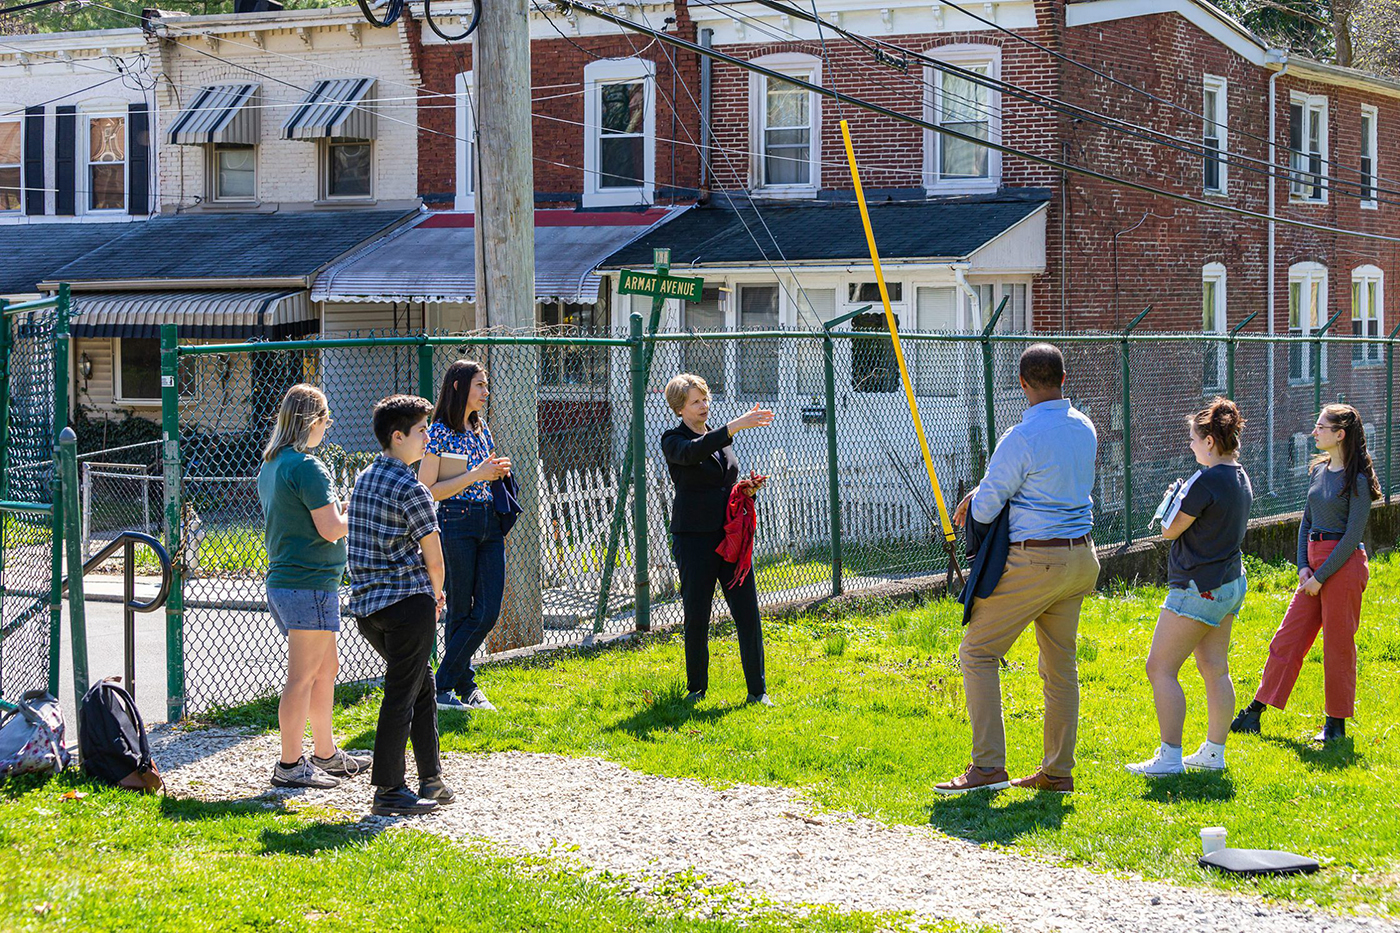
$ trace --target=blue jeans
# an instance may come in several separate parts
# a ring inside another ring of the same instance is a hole
[[[446,618],[446,645],[436,675],[436,688],[439,693],[455,690],[461,697],[468,698],[476,687],[472,659],[496,623],[502,603],[505,576],[504,539],[499,516],[491,502],[446,501],[439,504],[438,513],[445,564]]]

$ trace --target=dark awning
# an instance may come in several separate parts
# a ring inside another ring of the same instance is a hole
[[[75,337],[159,338],[161,324],[176,323],[181,339],[239,339],[258,338],[279,339],[296,337],[319,331],[319,322],[310,305],[307,290],[247,290],[144,291],[77,293],[72,294],[73,321],[70,329]]]

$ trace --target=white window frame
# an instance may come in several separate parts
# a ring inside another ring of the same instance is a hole
[[[321,200],[331,202],[362,203],[374,200],[376,187],[376,148],[374,139],[338,139],[324,138],[318,141],[319,179],[319,192]],[[368,194],[335,195],[330,192],[331,176],[331,148],[337,144],[353,145],[362,144],[369,146],[369,190]]]
[[[1203,159],[1202,189],[1205,194],[1226,195],[1228,190],[1227,163],[1223,155],[1229,151],[1228,126],[1228,83],[1225,78],[1208,74],[1203,76],[1203,147],[1208,153],[1212,148],[1218,155],[1213,158],[1208,156]],[[1208,162],[1215,162],[1218,183],[1213,187],[1206,184],[1205,169]],[[1216,105],[1214,113],[1205,112],[1205,92],[1214,93]],[[1213,139],[1214,146],[1209,145]]]
[[[125,102],[104,104],[96,103],[86,105],[81,113],[78,130],[81,135],[79,143],[83,168],[80,178],[81,188],[77,202],[82,205],[81,213],[113,216],[127,213],[130,196],[130,147],[127,105]],[[124,159],[119,163],[96,163],[92,162],[91,123],[94,119],[114,119],[120,121]],[[122,205],[118,208],[96,209],[92,207],[92,165],[122,165]]]
[[[1295,328],[1290,318],[1288,323],[1290,336],[1307,337],[1326,323],[1328,316],[1328,271],[1326,266],[1316,262],[1299,262],[1289,267],[1287,300],[1290,316],[1293,285],[1300,286],[1299,326]],[[1289,379],[1292,384],[1305,384],[1311,382],[1313,377],[1312,369],[1313,349],[1309,344],[1293,347],[1293,352],[1302,352],[1301,375],[1293,378],[1290,365]],[[1324,344],[1320,364],[1321,380],[1328,379],[1327,348]],[[1316,307],[1311,306],[1310,301],[1314,284],[1318,285]]]
[[[163,401],[158,397],[151,399],[126,397],[122,383],[122,348],[125,338],[112,338],[112,374],[113,402],[118,405],[122,405],[134,407],[159,407]]]
[[[1329,176],[1329,151],[1328,98],[1323,95],[1310,95],[1294,91],[1290,96],[1290,128],[1293,106],[1302,106],[1304,115],[1302,150],[1293,150],[1289,138],[1290,165],[1293,175],[1290,185],[1290,200],[1295,203],[1328,204]],[[1318,146],[1316,151],[1310,148],[1310,140],[1306,137],[1313,112],[1320,114]],[[1319,170],[1315,172],[1303,163],[1315,157],[1319,159]],[[1317,195],[1306,193],[1313,188],[1317,189]],[[1308,180],[1314,177],[1318,178],[1315,185]]]
[[[205,146],[207,153],[208,197],[210,203],[229,204],[255,204],[259,202],[259,149],[257,145],[252,146],[254,166],[253,196],[249,197],[223,197],[219,195],[218,180],[218,149],[221,144],[212,143]]]
[[[473,72],[467,71],[456,75],[456,121],[455,186],[454,209],[461,211],[474,211],[475,193],[475,160],[476,154],[474,109],[477,105],[474,94]]]
[[[1384,271],[1375,265],[1363,265],[1353,270],[1351,278],[1352,285],[1353,335],[1366,336],[1364,324],[1373,319],[1375,323],[1375,336],[1382,337],[1386,336],[1384,310]],[[1352,349],[1352,363],[1356,366],[1367,366],[1383,364],[1385,359],[1384,348],[1381,344],[1353,344]],[[1371,307],[1371,284],[1374,284],[1375,306]],[[1361,333],[1357,334],[1357,324],[1362,324]],[[1359,310],[1361,314],[1359,320],[1355,313]]]
[[[822,100],[816,93],[809,92],[809,179],[807,184],[775,185],[765,183],[767,89],[767,76],[751,72],[749,88],[750,141],[751,163],[750,167],[751,189],[773,198],[806,198],[815,196],[821,185]],[[816,84],[821,84],[821,61],[818,57],[802,53],[779,53],[754,58],[751,63]]]
[[[1361,131],[1360,150],[1362,159],[1370,158],[1369,171],[1362,162],[1361,175],[1363,188],[1369,187],[1370,198],[1363,198],[1359,204],[1362,209],[1376,210],[1379,206],[1376,196],[1376,189],[1379,173],[1377,164],[1379,155],[1378,144],[1378,132],[1379,112],[1376,106],[1362,104],[1361,109]]]
[[[8,210],[0,208],[0,216],[13,216],[23,214],[25,206],[25,167],[24,163],[25,135],[25,121],[21,111],[21,115],[14,118],[0,118],[0,123],[14,123],[18,127],[20,144],[19,151],[19,160],[17,164],[19,171],[19,190],[15,192],[18,207]],[[13,108],[0,104],[0,112],[7,112],[12,109],[21,110],[23,108]],[[15,167],[13,163],[5,163],[5,167]]]
[[[584,69],[584,207],[625,206],[654,203],[655,193],[656,131],[655,123],[656,97],[655,62],[640,58],[602,60],[589,62]],[[599,183],[601,156],[601,85],[638,81],[644,85],[644,169],[642,186],[602,187]]]
[[[1225,266],[1220,263],[1209,263],[1202,268],[1202,287],[1203,333],[1221,335],[1228,333],[1226,289],[1227,275]],[[1207,366],[1203,365],[1203,394],[1211,395],[1223,392],[1227,383],[1225,346],[1223,342],[1211,342],[1206,345],[1207,353],[1214,352],[1216,356],[1216,372],[1214,382],[1205,379]],[[1214,307],[1210,310],[1213,318],[1208,327],[1205,320],[1204,291],[1206,283],[1214,284]]]
[[[929,194],[983,193],[998,190],[1002,179],[1002,153],[991,148],[988,152],[988,175],[984,178],[952,177],[945,179],[940,176],[939,169],[942,136],[934,130],[924,129],[923,164],[924,185]],[[926,53],[942,62],[960,66],[989,65],[989,80],[1000,80],[1001,50],[996,46],[968,44],[959,44],[939,47]],[[939,123],[944,72],[930,65],[925,67],[924,118],[927,123]],[[988,88],[988,137],[990,142],[1000,143],[1002,134],[1001,119],[1001,96],[999,90]]]

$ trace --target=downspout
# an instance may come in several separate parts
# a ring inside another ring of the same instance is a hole
[[[708,201],[710,170],[710,150],[712,139],[710,115],[712,103],[712,78],[713,60],[706,55],[701,57],[700,68],[701,85],[700,90],[700,176],[699,180],[700,196],[701,203]],[[701,46],[708,49],[712,46],[713,28],[700,29],[699,38]]]
[[[1278,162],[1276,152],[1276,81],[1288,71],[1287,52],[1271,50],[1267,56],[1282,62],[1282,68],[1270,76],[1268,97],[1269,121],[1268,158],[1272,173],[1268,179],[1268,198],[1266,300],[1268,334],[1272,336],[1276,331],[1275,309],[1276,297],[1276,225],[1274,219],[1276,208]],[[1276,494],[1275,460],[1276,456],[1275,429],[1275,406],[1269,405],[1267,409],[1267,443],[1268,489],[1271,495]],[[1267,368],[1268,390],[1271,397],[1274,390],[1276,346],[1271,342]]]
[[[957,286],[969,300],[969,308],[973,315],[976,322],[975,328],[981,328],[982,317],[980,305],[980,299],[976,292],[966,280],[966,274],[970,267],[970,262],[958,262],[948,265],[954,275]]]

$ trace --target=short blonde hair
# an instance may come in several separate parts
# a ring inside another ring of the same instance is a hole
[[[689,373],[682,373],[672,378],[665,387],[664,394],[668,404],[676,414],[680,414],[692,389],[699,389],[707,399],[711,396],[710,390],[706,381],[701,376]]]
[[[273,431],[263,452],[263,460],[270,463],[288,446],[300,452],[306,452],[310,433],[316,423],[329,414],[327,399],[321,390],[309,384],[302,383],[292,386],[286,393],[280,407]]]

